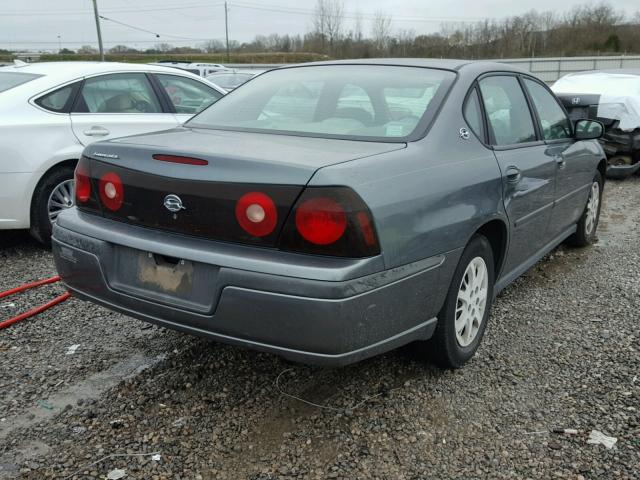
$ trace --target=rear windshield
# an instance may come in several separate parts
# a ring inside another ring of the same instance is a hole
[[[20,85],[34,79],[39,77],[41,75],[25,73],[4,72],[0,72],[0,92],[5,91]]]
[[[451,71],[412,67],[372,65],[326,65],[274,70],[259,76],[242,88],[226,96],[187,123],[192,127],[270,133],[278,133],[333,138],[403,141],[424,129],[431,120],[455,76]]]

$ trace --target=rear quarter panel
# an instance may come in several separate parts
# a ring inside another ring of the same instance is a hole
[[[19,175],[21,179],[20,191],[11,193],[12,198],[0,205],[0,217],[8,221],[4,223],[11,228],[29,228],[29,222],[31,199],[37,184],[45,172],[60,162],[78,159],[83,148],[72,133],[69,115],[45,112],[31,105],[25,99],[22,103],[0,108],[0,176]]]
[[[460,98],[464,98],[463,92],[461,97],[450,98],[426,137],[418,141],[408,143],[404,149],[320,169],[310,181],[310,185],[346,185],[354,189],[365,201],[373,213],[386,268],[393,268],[446,252],[457,258],[475,231],[487,221],[497,218],[506,219],[503,208],[501,175],[493,152],[485,147],[473,134],[467,140],[460,138],[459,129],[468,127],[462,115]]]

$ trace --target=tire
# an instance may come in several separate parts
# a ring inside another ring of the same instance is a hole
[[[596,235],[599,219],[602,201],[602,195],[604,184],[601,174],[597,172],[593,180],[591,188],[585,209],[577,225],[577,232],[569,238],[569,243],[574,246],[581,247],[593,244],[597,239]],[[593,205],[593,200],[596,196],[597,204]]]
[[[487,238],[482,235],[475,235],[464,250],[453,276],[444,305],[438,316],[438,321],[433,337],[427,342],[431,359],[435,364],[443,368],[460,368],[473,357],[483,337],[491,310],[495,278],[493,250]],[[485,281],[478,283],[469,277],[470,273],[476,271],[484,264]],[[471,303],[466,303],[458,297],[470,288],[467,284],[470,280],[471,289],[475,291],[479,288],[478,294],[471,293]],[[460,327],[456,328],[456,318]],[[470,319],[470,321],[461,320],[464,318]]]
[[[57,168],[47,173],[40,181],[35,190],[32,201],[31,208],[31,224],[30,233],[35,239],[47,247],[51,245],[52,222],[49,215],[49,202],[53,191],[70,180],[72,181],[74,176],[74,166],[65,165]],[[72,206],[75,199],[73,197],[73,191],[71,191],[70,204],[66,204],[62,209]]]

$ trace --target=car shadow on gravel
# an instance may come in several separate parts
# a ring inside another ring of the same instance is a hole
[[[47,250],[32,237],[31,236],[28,230],[8,230],[0,232],[0,251],[7,249],[12,249],[19,248],[30,251],[37,250]]]

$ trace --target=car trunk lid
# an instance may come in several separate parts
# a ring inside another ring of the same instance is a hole
[[[88,168],[93,195],[90,201],[78,204],[80,209],[89,210],[109,218],[142,226],[211,239],[269,247],[275,247],[281,230],[290,210],[315,171],[321,167],[404,148],[404,143],[381,143],[272,135],[179,128],[171,131],[136,136],[94,144],[86,149],[84,163]],[[244,196],[256,192],[266,195],[273,203],[273,227],[264,235],[256,236],[247,232],[239,223],[238,201]],[[121,180],[122,202],[117,209],[109,208],[109,202],[105,202],[105,178],[114,173]],[[154,159],[157,155],[185,157],[199,164],[184,164]]]

